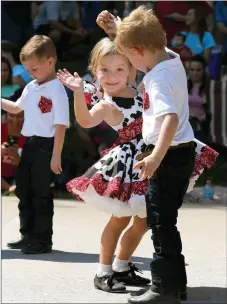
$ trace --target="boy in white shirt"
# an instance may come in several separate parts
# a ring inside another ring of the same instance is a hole
[[[152,285],[150,289],[142,295],[129,298],[129,303],[152,304],[176,304],[180,303],[180,292],[186,288],[187,281],[184,257],[182,253],[182,245],[180,235],[176,227],[178,210],[181,206],[193,171],[195,155],[194,135],[189,120],[188,95],[186,74],[179,55],[165,48],[166,42],[166,36],[160,23],[151,10],[140,6],[121,22],[119,20],[113,21],[113,17],[105,11],[101,13],[97,19],[97,23],[108,33],[109,30],[112,35],[117,27],[115,40],[118,47],[130,61],[135,68],[146,73],[143,81],[145,86],[144,95],[143,138],[147,146],[147,150],[134,168],[142,168],[139,175],[149,179],[149,190],[146,197],[148,228],[152,230],[152,238],[155,251],[151,263]]]
[[[23,253],[32,254],[47,253],[52,251],[52,232],[54,208],[52,192],[50,186],[53,180],[54,174],[59,174],[62,172],[61,161],[61,156],[65,133],[66,128],[69,126],[69,109],[68,98],[66,93],[64,87],[56,77],[55,68],[57,58],[56,53],[56,49],[51,39],[45,36],[40,35],[36,35],[29,40],[22,49],[20,55],[20,59],[22,63],[29,72],[31,76],[35,79],[26,86],[21,96],[15,103],[6,99],[2,99],[2,107],[4,110],[15,114],[24,111],[24,124],[21,133],[28,138],[23,149],[20,162],[18,167],[16,179],[16,194],[20,201],[18,206],[19,210],[21,239],[16,242],[8,243],[8,247],[15,249],[21,249]]]

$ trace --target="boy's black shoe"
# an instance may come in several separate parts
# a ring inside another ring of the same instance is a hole
[[[134,264],[130,262],[129,264],[128,264],[130,268],[128,271],[120,272],[113,272],[115,273],[115,277],[118,281],[130,286],[141,286],[148,285],[151,281],[150,279],[144,278],[136,274],[135,272],[139,272],[142,273],[142,271],[137,268]]]
[[[180,304],[181,302],[177,295],[173,294],[161,294],[153,292],[150,288],[148,291],[143,294],[139,296],[130,297],[128,300],[128,303],[133,304]]]
[[[123,283],[122,283],[115,279],[115,274],[111,274],[113,275],[106,275],[102,277],[98,277],[97,274],[94,279],[94,285],[96,289],[102,290],[106,292],[113,293],[119,293],[127,291]]]
[[[22,236],[20,237],[22,238],[17,241],[13,242],[9,242],[7,243],[7,247],[11,249],[21,249],[27,246],[28,244],[28,237],[26,236]]]
[[[29,244],[25,247],[21,249],[22,252],[26,254],[35,254],[50,253],[52,250],[52,245],[46,244],[31,244],[33,243]]]

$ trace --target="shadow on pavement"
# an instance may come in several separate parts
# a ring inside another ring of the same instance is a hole
[[[23,254],[18,250],[14,250],[2,249],[2,260],[6,259],[23,260],[34,260],[54,262],[67,263],[98,263],[99,258],[99,254],[86,253],[78,252],[68,252],[56,250],[53,250],[51,254],[29,255]],[[201,287],[188,287],[188,301],[185,303],[200,304],[213,303],[218,304],[227,303],[227,289],[218,287],[207,287],[203,286]],[[150,270],[150,259],[148,258],[135,256],[131,259],[136,265],[139,269],[144,270]],[[143,293],[146,289],[140,289],[139,294]],[[138,292],[133,292],[130,294],[134,295],[138,294]]]
[[[217,304],[222,304],[227,303],[227,288],[215,287],[208,287],[202,286],[200,287],[188,287],[187,291],[188,295],[188,300],[181,303],[194,304],[212,304],[210,303]],[[131,296],[140,295],[144,293],[149,287],[141,289],[139,291],[135,291],[131,292]]]
[[[2,260],[7,259],[13,259],[17,260],[21,259],[26,260],[36,260],[53,262],[68,263],[98,263],[99,259],[99,254],[90,253],[76,252],[69,252],[57,250],[53,250],[50,254],[28,255],[24,254],[19,250],[2,249],[1,256]],[[151,259],[143,257],[134,256],[132,257],[132,261],[140,270],[149,271],[150,269],[150,263]],[[185,265],[188,266],[188,264]]]

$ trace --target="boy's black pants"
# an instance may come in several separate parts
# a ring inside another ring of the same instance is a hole
[[[29,240],[35,241],[41,244],[45,244],[52,245],[52,238],[53,230],[52,232],[54,210],[52,193],[50,185],[52,183],[54,175],[51,170],[50,165],[53,150],[54,138],[49,138],[34,136],[28,138],[23,148],[21,159],[17,169],[16,180],[16,194],[20,201],[18,206],[19,210],[20,226],[20,234],[28,236]]]
[[[151,263],[152,285],[151,289],[156,292],[165,293],[178,291],[187,284],[187,280],[184,257],[182,254],[182,246],[180,234],[176,227],[178,214],[178,210],[181,206],[185,195],[194,166],[195,150],[195,145],[192,143],[187,146],[174,149],[168,151],[161,164],[153,176],[149,181],[149,189],[146,195],[147,219],[148,228],[152,230],[152,238],[155,252]]]

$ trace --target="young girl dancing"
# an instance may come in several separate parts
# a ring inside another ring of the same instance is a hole
[[[96,44],[91,54],[90,70],[97,79],[102,88],[97,88],[92,83],[84,82],[76,72],[73,77],[67,70],[57,72],[58,79],[65,85],[74,91],[75,100],[74,105],[77,121],[84,128],[94,127],[104,121],[119,133],[119,139],[113,147],[103,153],[103,157],[95,164],[81,177],[74,179],[67,184],[68,190],[81,199],[112,215],[102,234],[100,253],[100,263],[94,281],[95,287],[107,292],[120,292],[125,291],[125,284],[134,285],[147,285],[151,281],[135,274],[138,269],[129,260],[147,230],[146,219],[145,194],[148,188],[148,182],[138,178],[138,170],[132,169],[136,162],[136,157],[144,151],[145,147],[142,137],[142,114],[143,108],[142,95],[132,87],[127,85],[132,67],[126,57],[117,52],[113,41],[108,38],[104,38]],[[123,231],[128,225],[133,215],[133,224],[124,234],[121,239],[116,257],[112,266],[112,260],[118,241]],[[93,107],[89,112],[87,104]]]

